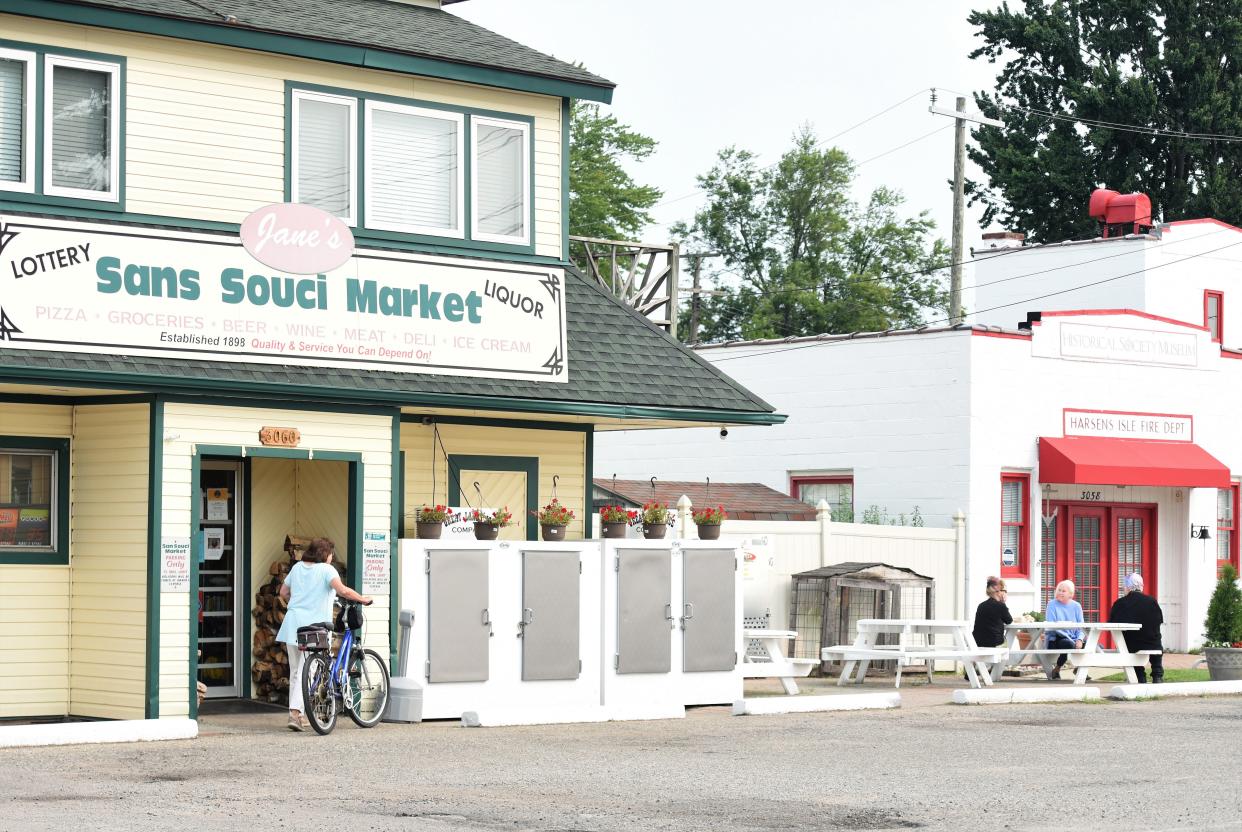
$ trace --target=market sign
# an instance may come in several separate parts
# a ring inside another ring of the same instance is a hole
[[[171,231],[27,217],[0,217],[0,348],[328,367],[558,382],[568,382],[564,274],[560,268],[508,264],[389,251],[357,250],[338,267],[306,275],[270,268],[248,253],[237,235]],[[285,266],[306,267],[289,259]]]
[[[1121,438],[1189,442],[1193,441],[1193,416],[1181,415],[1092,410],[1065,409],[1063,416],[1063,436]]]
[[[1085,360],[1184,367],[1197,367],[1199,335],[1195,333],[1139,329],[1071,323],[1061,323],[1060,328],[1060,353],[1062,357]]]

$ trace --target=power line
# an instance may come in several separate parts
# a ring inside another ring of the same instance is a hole
[[[1242,239],[1221,247],[1198,253],[1179,259],[1108,278],[1033,297],[1018,301],[973,311],[967,314],[972,315],[1028,304],[1032,302],[1100,285],[1187,261],[1228,249],[1242,244]],[[829,346],[851,342],[851,338],[843,337],[839,340],[822,341],[796,346],[786,347],[738,356],[725,357],[712,362],[714,364],[751,357],[816,347]],[[926,322],[923,327],[950,322],[947,317]],[[890,329],[875,334],[881,335],[890,334],[898,330]]]
[[[936,129],[881,153],[856,163],[856,166],[861,166],[889,155],[926,139],[936,134],[953,127],[954,123],[949,123],[937,128]]]
[[[1230,142],[1242,142],[1242,136],[1234,134],[1199,133],[1087,118],[1071,114],[1009,104],[995,100],[994,106],[1004,110],[1019,112],[1064,122],[1079,123],[1089,126],[1121,132],[1128,132],[1152,136],[1204,141]]]

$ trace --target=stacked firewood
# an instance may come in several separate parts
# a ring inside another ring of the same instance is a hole
[[[287,610],[287,602],[280,597],[280,588],[293,565],[297,563],[311,539],[291,536],[285,538],[285,557],[272,563],[269,569],[270,580],[260,587],[255,596],[255,605],[252,611],[255,626],[252,642],[252,667],[253,697],[273,703],[286,703],[289,684],[289,670],[286,646],[275,640]],[[343,567],[336,565],[337,571],[344,577]]]

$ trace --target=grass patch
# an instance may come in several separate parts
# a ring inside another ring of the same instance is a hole
[[[1164,679],[1165,683],[1209,681],[1209,671],[1204,668],[1184,668],[1182,669],[1166,669]],[[1124,673],[1118,673],[1092,681],[1126,683],[1127,681]]]

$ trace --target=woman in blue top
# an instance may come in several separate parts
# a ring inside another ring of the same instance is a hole
[[[308,724],[303,714],[302,679],[302,652],[297,645],[297,632],[299,627],[331,621],[333,604],[336,596],[369,605],[373,599],[358,593],[344,585],[332,564],[334,556],[334,543],[323,538],[315,538],[308,546],[300,562],[293,565],[280,588],[280,597],[288,602],[288,608],[276,640],[285,643],[289,658],[289,730],[302,731]]]
[[[1073,598],[1077,588],[1071,580],[1064,580],[1056,585],[1054,598],[1049,600],[1045,617],[1048,622],[1061,621],[1072,623],[1084,623],[1083,609]],[[1046,643],[1048,649],[1082,649],[1084,642],[1084,631],[1080,628],[1066,628],[1046,631]],[[1058,656],[1054,670],[1048,672],[1048,679],[1059,679],[1061,670],[1067,659],[1067,655],[1063,653]]]

